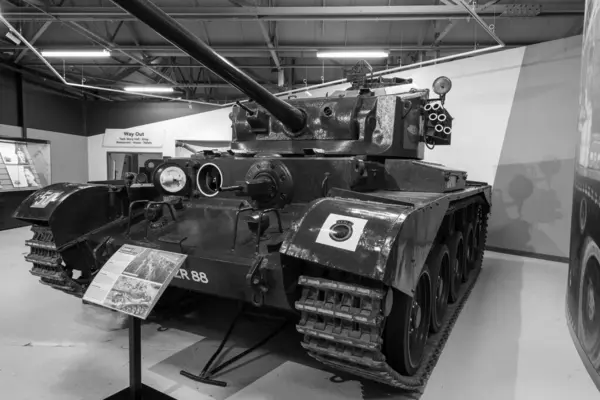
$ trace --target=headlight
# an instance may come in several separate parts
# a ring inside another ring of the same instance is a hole
[[[172,194],[178,193],[182,191],[186,188],[188,179],[184,170],[177,165],[171,164],[164,164],[157,168],[154,174],[154,182],[155,186],[159,186],[162,190]]]

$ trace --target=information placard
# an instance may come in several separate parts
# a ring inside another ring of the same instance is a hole
[[[123,245],[106,263],[97,274],[86,291],[83,300],[125,313],[142,319],[146,319],[162,294],[186,259],[187,255],[146,248],[132,245]]]
[[[106,129],[103,139],[103,147],[134,147],[151,148],[162,147],[164,142],[165,132],[164,130],[150,129],[141,129],[134,128],[130,129]]]

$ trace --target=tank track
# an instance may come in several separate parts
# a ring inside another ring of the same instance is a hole
[[[301,318],[295,329],[304,336],[301,344],[311,357],[325,365],[363,378],[381,383],[410,392],[422,392],[438,360],[455,323],[471,292],[478,278],[486,242],[488,212],[481,215],[482,240],[478,243],[475,263],[467,282],[462,285],[458,300],[453,304],[449,304],[441,330],[437,333],[429,336],[426,346],[424,358],[419,369],[414,376],[403,376],[386,363],[386,358],[382,351],[385,319],[384,312],[386,291],[327,279],[304,276],[299,277],[298,284],[303,287],[301,297],[295,304],[295,308],[301,312]]]
[[[72,272],[65,268],[62,258],[54,242],[54,237],[49,227],[35,225],[30,228],[33,233],[33,238],[24,243],[30,247],[30,252],[24,259],[34,265],[30,271],[31,274],[40,278],[40,283],[64,292],[81,298],[84,292],[84,287],[72,279]]]

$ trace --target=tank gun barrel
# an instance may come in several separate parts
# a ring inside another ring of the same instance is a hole
[[[158,7],[148,0],[111,0],[117,5],[152,28],[167,40],[226,81],[244,93],[250,98],[262,106],[277,119],[292,131],[297,132],[304,128],[306,121],[306,116],[302,111],[274,95],[250,77],[219,54]]]

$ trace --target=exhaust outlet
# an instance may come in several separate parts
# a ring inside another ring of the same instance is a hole
[[[435,131],[439,133],[443,132],[444,131],[444,127],[440,124],[437,124],[435,127]]]
[[[430,121],[436,121],[438,119],[438,115],[434,113],[428,115],[430,116],[428,117]]]
[[[450,135],[452,131],[452,128],[449,127],[445,127],[443,131],[445,133],[443,134]]]
[[[443,122],[446,121],[447,117],[446,114],[439,114],[437,119],[438,119],[439,122]]]

